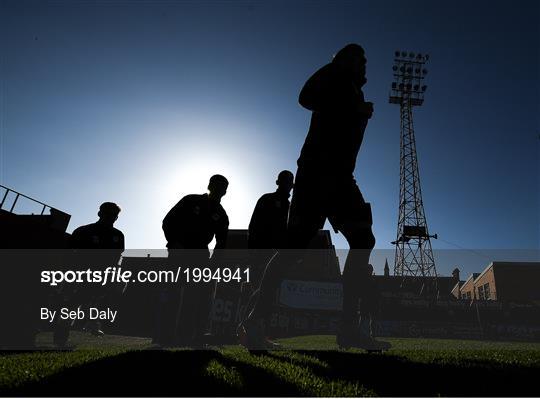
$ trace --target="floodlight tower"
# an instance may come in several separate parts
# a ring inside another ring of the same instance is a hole
[[[436,268],[430,238],[437,238],[437,235],[429,236],[422,198],[412,114],[413,106],[422,106],[427,85],[423,84],[426,73],[425,64],[429,58],[428,54],[418,54],[401,51],[395,51],[393,70],[394,81],[392,84],[389,99],[390,104],[400,104],[400,128],[401,132],[400,145],[400,193],[397,235],[396,241],[391,242],[396,246],[394,269],[394,275],[402,276],[425,277],[423,288],[424,293],[429,291],[437,293]]]

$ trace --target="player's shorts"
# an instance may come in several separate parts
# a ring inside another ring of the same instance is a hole
[[[354,226],[359,229],[371,229],[372,217],[370,204],[365,201],[352,175],[343,177],[328,173],[307,173],[299,169],[297,173],[289,217],[289,230],[315,231],[322,228],[327,218],[336,232],[341,231],[348,226]]]

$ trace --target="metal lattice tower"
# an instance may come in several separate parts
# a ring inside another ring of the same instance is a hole
[[[429,282],[429,284],[423,284],[423,292],[437,291],[436,268],[430,238],[437,238],[437,234],[430,236],[428,230],[423,204],[421,191],[412,113],[413,107],[422,105],[427,86],[422,84],[427,71],[424,67],[430,56],[426,55],[396,51],[394,60],[393,71],[394,80],[388,102],[400,105],[401,134],[400,145],[400,194],[398,224],[396,241],[391,243],[396,245],[394,269],[394,275],[403,276],[423,277],[424,283]]]

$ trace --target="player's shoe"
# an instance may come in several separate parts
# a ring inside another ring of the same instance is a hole
[[[208,333],[200,334],[198,333],[193,336],[193,338],[188,341],[184,346],[190,347],[191,349],[206,350],[210,349],[210,345],[214,345],[215,338],[212,334]]]
[[[342,349],[356,348],[365,350],[369,352],[380,352],[388,350],[392,347],[389,342],[376,340],[372,335],[371,324],[369,321],[364,323],[360,323],[360,326],[355,328],[343,328],[337,333],[336,339],[338,346]]]
[[[240,344],[250,351],[263,351],[280,349],[281,345],[270,340],[264,334],[264,321],[251,321],[247,320],[238,326],[237,331],[238,340]]]
[[[390,349],[392,345],[388,342],[384,341],[380,341],[370,337],[357,336],[349,336],[342,334],[337,334],[337,342],[338,346],[342,349],[348,349],[352,348],[361,349],[365,350],[369,352],[382,352]]]
[[[90,331],[92,335],[99,337],[101,337],[105,335],[105,333],[100,329],[93,329]]]

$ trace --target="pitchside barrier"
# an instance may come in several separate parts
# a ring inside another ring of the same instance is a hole
[[[374,317],[374,331],[377,336],[386,337],[412,337],[470,339],[486,339],[540,341],[540,306],[534,303],[508,303],[493,301],[475,301],[451,299],[439,300],[430,300],[420,297],[412,298],[409,294],[404,299],[394,295],[380,298],[377,311]],[[338,326],[342,300],[342,283],[334,282],[291,280],[284,280],[276,297],[275,310],[270,318],[268,332],[275,337],[284,337],[319,334],[335,334]],[[218,287],[212,313],[212,332],[221,337],[232,340],[238,325],[245,311],[245,293],[240,292],[229,286]]]

